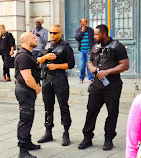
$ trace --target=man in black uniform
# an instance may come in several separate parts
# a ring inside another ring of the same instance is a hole
[[[53,25],[50,30],[50,36],[51,42],[47,44],[46,49],[49,54],[54,54],[56,55],[56,59],[51,61],[47,60],[46,59],[45,54],[43,57],[44,52],[38,56],[42,56],[37,58],[37,61],[44,64],[44,69],[45,67],[44,74],[42,85],[42,90],[43,98],[45,109],[45,125],[46,129],[45,134],[38,142],[38,143],[42,143],[51,141],[53,140],[52,133],[52,127],[54,127],[53,120],[53,116],[55,100],[55,94],[56,94],[60,108],[61,112],[61,122],[64,127],[63,140],[61,145],[66,146],[70,144],[69,133],[69,128],[71,124],[71,120],[68,102],[69,94],[69,86],[67,76],[65,70],[73,68],[75,64],[73,51],[72,49],[66,41],[61,40],[61,37],[62,33],[60,25]]]
[[[31,141],[31,137],[30,130],[31,130],[34,118],[34,109],[36,97],[41,91],[41,88],[39,84],[40,80],[40,73],[39,68],[35,61],[34,60],[31,52],[37,45],[37,40],[34,35],[30,32],[26,32],[28,33],[24,33],[20,36],[20,40],[22,48],[20,49],[16,55],[15,60],[15,71],[16,85],[15,94],[20,106],[19,108],[20,110],[20,119],[18,124],[18,128],[17,132],[18,136],[18,141],[19,139],[18,146],[20,147],[20,151],[19,158],[35,158],[37,157],[31,155],[28,151],[29,150],[33,150],[40,149],[40,145],[34,145]],[[48,55],[47,59],[50,56]]]
[[[94,31],[94,37],[97,42],[97,44],[93,46],[90,57],[89,66],[90,71],[94,74],[95,72],[95,76],[94,80],[89,89],[89,96],[87,108],[88,109],[86,119],[85,125],[83,129],[84,139],[79,145],[78,148],[80,149],[84,149],[90,146],[92,146],[92,139],[94,135],[93,130],[94,132],[96,120],[99,112],[104,103],[106,103],[106,105],[108,112],[108,116],[105,123],[105,140],[103,148],[103,150],[111,150],[113,146],[113,144],[112,140],[116,135],[116,130],[115,132],[116,127],[119,110],[119,100],[121,92],[122,86],[122,82],[120,78],[120,73],[126,70],[128,70],[129,66],[129,62],[126,50],[124,46],[118,41],[114,40],[108,36],[108,29],[106,25],[98,25]],[[109,80],[110,84],[108,82],[107,86],[103,84],[103,80],[105,77]]]

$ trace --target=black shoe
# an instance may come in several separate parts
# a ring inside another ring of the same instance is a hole
[[[70,144],[70,140],[68,131],[65,131],[63,134],[63,135],[62,139],[63,137],[62,142],[62,146],[68,146]]]
[[[37,158],[37,157],[32,155],[27,151],[23,151],[25,152],[20,152],[19,157],[17,158]]]
[[[36,142],[41,143],[53,141],[53,139],[52,132],[49,130],[46,131],[44,136],[41,136],[43,137]]]
[[[103,146],[103,150],[111,150],[113,147],[113,143],[111,138],[105,138],[105,141]]]
[[[79,144],[78,149],[85,149],[89,147],[90,146],[92,146],[92,140],[87,138],[83,138],[85,139]]]
[[[41,148],[41,146],[40,145],[36,145],[31,142],[29,143],[28,144],[26,147],[28,150],[37,150]]]

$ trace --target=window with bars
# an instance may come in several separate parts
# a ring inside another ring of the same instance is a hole
[[[134,10],[133,6],[134,0],[111,0],[111,14],[112,12],[111,19],[111,29],[113,29],[113,32],[114,38],[119,39],[133,39],[133,13],[134,15],[133,8]],[[107,5],[108,1],[106,0],[89,0],[89,20],[88,18],[89,26],[93,28],[100,24],[107,24],[108,22],[107,12],[108,10]]]
[[[97,25],[102,24],[106,24],[106,1],[108,0],[89,0],[89,17],[88,22],[89,20],[89,26],[93,28],[95,28]]]
[[[115,0],[114,5],[115,9],[114,18],[114,35],[116,39],[132,39],[133,37],[133,0]]]

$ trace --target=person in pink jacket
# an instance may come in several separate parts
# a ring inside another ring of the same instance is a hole
[[[141,94],[137,96],[136,97],[133,102],[129,113],[127,125],[126,142],[126,158],[136,158],[138,150],[138,147],[137,146],[139,141],[141,141]]]

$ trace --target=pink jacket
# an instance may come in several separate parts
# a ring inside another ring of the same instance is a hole
[[[141,94],[137,96],[136,97],[133,102],[129,113],[127,125],[126,146],[126,158],[136,158],[137,152],[138,150],[137,145],[140,140],[141,142]]]

